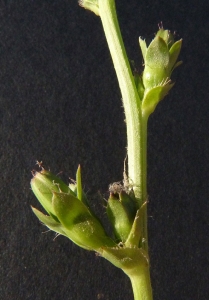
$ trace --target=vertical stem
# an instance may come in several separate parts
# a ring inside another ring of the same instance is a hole
[[[141,159],[142,181],[142,203],[146,202],[147,200],[147,128],[148,116],[143,114],[142,115],[142,120],[141,125],[142,123],[141,130],[141,148],[142,150]],[[143,221],[143,237],[144,241],[142,245],[143,249],[147,251],[148,253],[148,241],[147,222],[147,206],[146,204],[145,214],[144,212]]]
[[[99,12],[107,41],[110,51],[120,87],[121,91],[126,120],[127,130],[127,141],[128,163],[128,174],[130,182],[133,186],[135,194],[139,202],[139,206],[147,200],[147,116],[142,114],[141,105],[141,101],[135,84],[134,79],[127,56],[120,30],[117,17],[114,0],[99,0]],[[144,218],[143,235],[144,241],[143,248],[148,250],[147,225],[147,213],[145,212]]]
[[[128,163],[128,174],[130,182],[133,186],[134,191],[139,203],[139,206],[147,200],[147,120],[147,116],[142,114],[141,103],[134,79],[127,56],[124,45],[119,26],[115,6],[115,0],[98,0],[90,4],[96,3],[96,8],[102,22],[103,27],[112,58],[121,91],[126,120],[127,130],[127,141]],[[129,276],[131,281],[135,300],[152,300],[152,294],[149,271],[149,264],[137,266],[134,270],[125,273]],[[147,227],[147,213],[146,210],[143,219],[143,236],[144,242],[142,246],[148,253]]]
[[[148,266],[140,266],[134,273],[133,275],[128,275],[131,281],[134,296],[134,300],[152,300],[152,290],[151,286],[149,270]]]
[[[117,18],[114,0],[99,0],[99,12],[110,51],[122,94],[122,99],[124,107],[127,127],[127,141],[128,163],[128,172],[130,183],[133,183],[135,194],[141,203],[143,195],[142,191],[143,187],[142,179],[144,178],[142,168],[142,151],[141,130],[142,132],[141,123],[142,116],[141,113],[141,102],[135,84],[134,79],[126,53],[120,30]]]

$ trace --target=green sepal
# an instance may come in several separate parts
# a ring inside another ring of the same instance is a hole
[[[53,195],[52,201],[52,205],[56,215],[60,221],[65,227],[70,228],[74,224],[76,219],[80,216],[88,216],[90,217],[91,215],[88,209],[78,198],[68,194],[64,193],[54,192]]]
[[[159,85],[169,77],[169,74],[167,69],[169,65],[169,53],[167,45],[164,40],[160,37],[155,37],[155,38],[150,44],[147,50],[145,60],[145,66],[143,74],[143,82],[145,89],[149,90],[150,89],[154,87]]]
[[[39,220],[50,229],[55,232],[65,236],[67,237],[66,233],[64,232],[62,224],[59,222],[55,221],[53,217],[45,215],[41,212],[35,208],[33,207],[31,207],[34,213]]]
[[[82,202],[90,209],[89,203],[86,195],[83,190],[82,185],[81,172],[81,168],[79,164],[76,174],[76,182],[69,184],[69,188],[73,191],[75,196]]]
[[[178,66],[183,63],[181,62],[183,61],[180,61],[176,63],[177,60],[181,50],[182,43],[182,39],[178,41],[177,41],[173,44],[169,50],[170,58],[170,63],[169,63],[171,67],[170,66],[172,72],[177,66]]]
[[[83,197],[82,183],[81,180],[81,169],[79,164],[76,175],[76,185],[77,189],[76,187],[77,194],[77,198],[82,201]]]
[[[150,44],[147,50],[145,59],[146,63],[150,69],[166,68],[168,66],[169,62],[169,54],[168,47],[165,41],[160,37],[155,37]]]
[[[110,248],[104,247],[106,248],[102,248],[101,255],[103,257],[108,260],[114,265],[122,270],[129,275],[136,272],[134,271],[139,268],[141,266],[148,266],[149,262],[148,256],[146,252],[141,248],[133,247],[120,247]]]
[[[143,223],[143,219],[146,212],[146,210],[147,202],[143,203],[139,210],[137,211],[132,227],[129,235],[125,243],[125,246],[128,247],[139,247],[139,246],[142,241]]]
[[[54,217],[56,219],[55,215],[56,215],[53,209],[52,204],[52,196],[53,192],[61,192],[68,193],[72,195],[76,195],[75,194],[61,179],[54,175],[50,172],[43,169],[41,172],[36,172],[34,176],[31,181],[31,187],[33,192],[47,213]]]
[[[174,83],[173,83],[168,82],[163,85],[157,86],[147,91],[147,93],[145,93],[142,103],[142,112],[144,115],[149,116],[155,109],[158,103],[168,94],[169,90],[173,87]]]
[[[146,41],[140,38],[142,37],[139,37],[139,38],[139,43],[141,50],[144,61],[145,61],[147,49]]]
[[[105,246],[114,246],[115,244],[112,239],[107,236],[103,227],[98,219],[94,218],[86,206],[79,200],[75,197],[71,195],[63,193],[54,193],[53,196],[52,202],[54,210],[56,213],[56,215],[63,226],[68,238],[72,240],[76,244],[83,248],[90,250],[98,251],[99,248]]]
[[[112,225],[113,229],[116,239],[118,239],[118,243],[120,241],[125,242],[126,240],[129,235],[132,225],[133,220],[124,206],[113,194],[111,194],[108,200],[107,209],[106,207],[108,217]]]
[[[160,28],[156,34],[156,36],[161,37],[165,42],[168,46],[169,49],[172,45],[173,45],[174,41],[173,33],[172,35],[171,32],[169,30],[165,30],[162,28]]]
[[[132,196],[132,197],[124,191],[122,191],[119,193],[119,197],[120,201],[124,207],[129,216],[131,220],[134,220],[137,210],[137,202],[135,198],[135,197]]]
[[[79,164],[76,175],[76,183],[74,189],[74,190],[76,193],[77,198],[82,202],[89,208],[89,205],[86,195],[83,190],[82,186],[81,173],[81,168]]]

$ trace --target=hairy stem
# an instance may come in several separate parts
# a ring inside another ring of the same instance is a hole
[[[146,266],[141,266],[133,273],[135,274],[129,275],[127,274],[129,277],[131,281],[132,287],[133,288],[134,300],[152,300],[152,290],[150,281],[149,268]]]
[[[122,99],[124,107],[127,127],[127,141],[128,163],[128,174],[130,182],[134,186],[135,194],[141,203],[143,196],[143,185],[142,180],[143,176],[142,163],[142,149],[141,132],[142,128],[141,102],[135,84],[134,79],[126,53],[120,30],[118,23],[115,7],[115,0],[99,0],[99,12],[110,51],[122,94]]]
[[[106,37],[112,58],[121,91],[126,120],[127,130],[127,141],[128,163],[128,175],[130,184],[133,184],[133,188],[140,205],[147,200],[147,116],[143,115],[142,116],[141,103],[134,79],[127,56],[120,30],[117,17],[114,0],[99,0],[99,12]],[[145,214],[144,218],[143,235],[144,241],[143,248],[147,250],[148,249],[147,226],[147,217]]]

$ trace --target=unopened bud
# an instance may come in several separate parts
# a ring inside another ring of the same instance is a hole
[[[101,223],[91,212],[89,208],[85,204],[82,190],[80,169],[79,167],[77,174],[78,183],[76,192],[73,191],[57,177],[51,173],[43,169],[41,172],[36,172],[31,182],[31,186],[34,193],[41,204],[50,216],[45,215],[36,209],[32,208],[35,214],[41,222],[45,224],[48,228],[71,239],[76,244],[83,248],[99,252],[101,247],[115,247],[116,245],[114,241],[109,237],[107,235]]]
[[[134,217],[132,217],[130,213],[122,203],[112,194],[110,194],[110,196],[108,200],[107,209],[107,214],[110,221],[113,227],[114,233],[119,242],[120,241],[125,242],[128,237],[131,230]]]
[[[172,87],[174,85],[171,82],[170,78],[173,70],[182,63],[181,61],[177,62],[178,57],[181,49],[182,41],[183,40],[179,40],[174,43],[174,39],[170,31],[161,28],[157,33],[155,37],[148,47],[147,46],[145,40],[139,39],[141,49],[144,60],[145,67],[142,76],[142,80],[144,88],[144,96],[142,100],[142,111],[148,115],[152,113],[160,100],[162,100]]]

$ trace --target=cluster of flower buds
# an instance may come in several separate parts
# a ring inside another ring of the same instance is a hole
[[[141,76],[136,76],[136,83],[139,95],[142,102],[142,112],[148,116],[153,112],[156,106],[165,96],[174,85],[171,81],[170,77],[174,69],[182,63],[181,61],[177,61],[181,48],[182,40],[174,42],[174,38],[170,31],[160,28],[155,37],[147,48],[146,40],[139,38],[139,42],[143,57],[144,61],[144,70]]]
[[[83,248],[97,251],[102,247],[111,247],[116,246],[115,242],[109,237],[107,235],[100,221],[94,216],[89,207],[86,196],[83,191],[81,183],[81,176],[80,167],[78,167],[76,178],[77,179],[76,184],[68,186],[56,176],[44,169],[40,172],[36,172],[31,181],[31,186],[32,190],[39,201],[48,214],[49,215],[45,215],[37,209],[33,208],[33,211],[40,221],[46,225],[50,229],[71,239],[74,243]]]
[[[106,207],[108,217],[113,227],[113,237],[108,236],[102,224],[92,211],[90,207],[86,196],[82,188],[81,175],[81,170],[79,165],[76,175],[76,182],[68,186],[58,177],[43,168],[40,172],[34,172],[31,182],[31,188],[40,203],[48,214],[47,216],[32,206],[33,211],[40,221],[44,224],[51,230],[59,234],[67,237],[77,245],[85,249],[95,251],[118,267],[122,268],[123,270],[131,268],[132,264],[128,263],[130,257],[132,262],[135,256],[137,260],[140,258],[147,263],[147,259],[142,247],[143,216],[146,203],[139,207],[134,195],[134,191],[127,192],[123,189],[117,192],[111,192]]]

